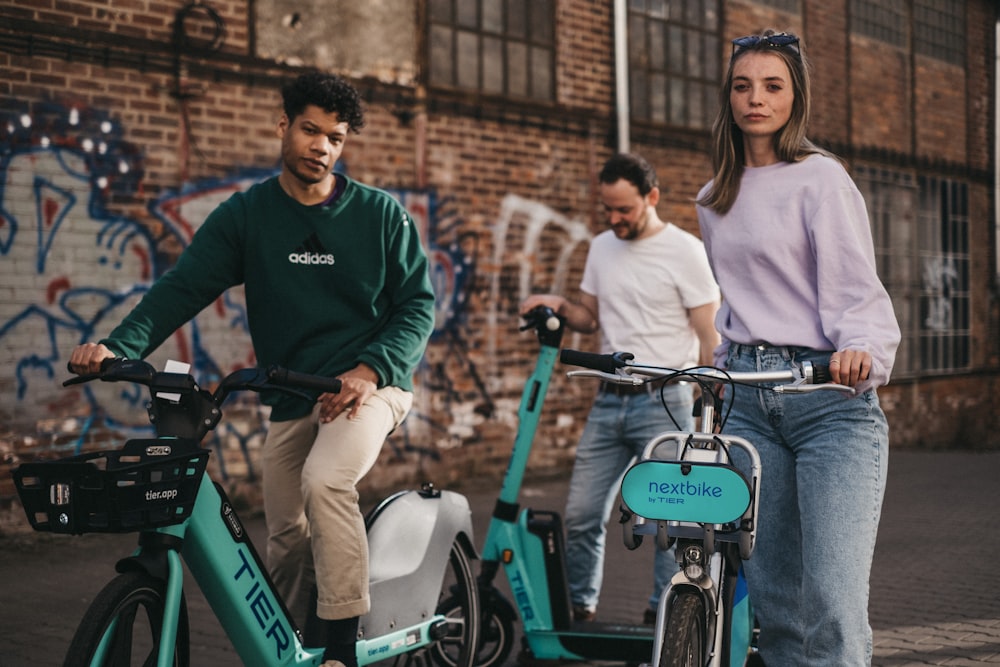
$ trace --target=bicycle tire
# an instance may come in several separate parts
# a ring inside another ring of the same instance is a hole
[[[474,665],[476,667],[500,667],[505,664],[515,644],[514,625],[516,618],[516,612],[510,604],[495,587],[489,592],[490,600],[480,599],[482,611],[479,645]]]
[[[707,622],[704,601],[698,592],[681,590],[670,605],[662,644],[659,667],[703,667],[707,657],[706,644],[707,636]]]
[[[97,595],[85,614],[73,637],[63,667],[124,667],[134,665],[155,665],[165,605],[164,582],[143,572],[127,572],[112,579]],[[185,600],[182,594],[175,645],[173,666],[178,667],[189,667],[189,627]],[[109,638],[108,650],[104,660],[95,662],[95,654],[110,631],[114,633]]]
[[[449,558],[449,567],[443,583],[440,600],[436,612],[448,618],[448,630],[444,637],[430,646],[430,653],[434,662],[442,667],[473,667],[476,663],[477,651],[479,644],[481,612],[477,582],[470,560],[463,545],[457,539],[452,545]]]

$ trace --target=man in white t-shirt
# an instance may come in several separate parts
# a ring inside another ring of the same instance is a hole
[[[713,323],[721,298],[700,239],[657,216],[656,208],[660,194],[656,173],[644,159],[634,154],[617,154],[606,162],[599,176],[600,198],[611,228],[592,239],[577,302],[552,294],[531,295],[521,306],[522,313],[545,304],[565,318],[568,329],[586,333],[601,331],[601,352],[630,351],[639,362],[680,369],[710,363],[719,338]],[[686,383],[633,386],[602,383],[578,445],[565,515],[567,534],[567,571],[574,619],[585,621],[594,619],[602,582],[607,520],[613,508],[621,476],[652,436],[664,431],[693,429],[693,387]],[[678,568],[672,550],[655,553],[654,586],[643,621],[652,624],[660,594]],[[671,415],[666,413],[660,400],[661,387]]]

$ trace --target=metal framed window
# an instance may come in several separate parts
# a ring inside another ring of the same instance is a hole
[[[628,39],[631,115],[632,119],[700,130],[710,128],[717,109],[717,96],[721,75],[721,48],[719,40],[721,15],[721,0],[630,0],[628,11]]]
[[[952,180],[912,175],[883,169],[859,168],[856,173],[856,181],[866,200],[872,227],[878,272],[892,298],[903,338],[896,356],[895,377],[966,370],[971,366],[969,224],[967,183]]]
[[[914,0],[914,49],[916,53],[928,56],[958,65],[965,65],[965,46],[966,42],[965,11],[966,3],[962,0]]]
[[[852,32],[873,38],[901,48],[906,48],[908,44],[909,30],[909,18],[907,4],[907,0],[850,0],[850,28]]]
[[[555,0],[428,0],[428,76],[430,85],[470,90],[488,94],[543,101],[553,101],[555,97]]]
[[[870,37],[901,48],[907,48],[912,43],[913,52],[962,66],[965,62],[965,3],[961,0],[850,0],[850,28],[852,32]]]

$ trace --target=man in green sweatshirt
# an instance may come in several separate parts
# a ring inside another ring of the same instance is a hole
[[[401,423],[412,405],[412,373],[422,356],[434,324],[434,297],[428,274],[428,262],[413,221],[401,205],[387,193],[332,172],[349,132],[357,133],[365,123],[359,93],[339,76],[312,72],[299,77],[282,88],[284,111],[276,131],[281,140],[281,174],[233,196],[209,215],[175,265],[157,281],[133,311],[104,340],[80,345],[71,353],[70,364],[76,373],[96,372],[104,358],[117,356],[141,359],[233,285],[244,284],[250,333],[259,366],[277,364],[296,371],[341,378],[343,390],[308,401],[282,393],[264,394],[261,400],[271,406],[271,423],[262,454],[264,504],[268,531],[267,562],[273,581],[290,609],[300,608],[314,569],[318,595],[316,614],[327,621],[329,643],[325,659],[353,665],[358,618],[369,610],[367,539],[355,484],[371,469],[388,434]]]

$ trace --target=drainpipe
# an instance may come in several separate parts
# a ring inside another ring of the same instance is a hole
[[[613,16],[614,28],[615,68],[618,152],[628,152],[630,148],[630,135],[629,118],[630,114],[629,97],[627,27],[627,0],[614,0],[614,12]]]
[[[1000,291],[1000,82],[998,78],[1000,74],[1000,20],[998,20],[995,27],[995,57],[994,80],[994,189],[994,216],[995,290]]]

